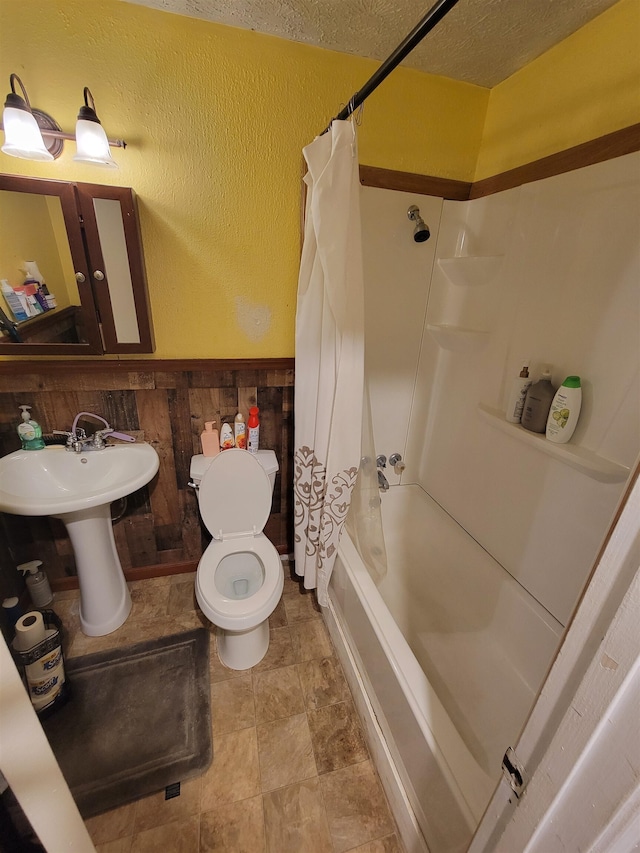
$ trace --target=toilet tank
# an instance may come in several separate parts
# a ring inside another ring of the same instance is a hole
[[[274,488],[276,474],[280,468],[274,450],[259,450],[255,456],[269,477],[272,495]],[[202,453],[191,457],[190,472],[190,477],[193,484],[199,486],[204,474],[215,457],[205,457]]]

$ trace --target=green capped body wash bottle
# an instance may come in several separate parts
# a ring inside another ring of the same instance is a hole
[[[22,411],[22,422],[17,426],[17,431],[22,443],[22,450],[39,450],[45,448],[45,443],[42,437],[42,431],[40,426],[35,420],[31,419],[30,412],[31,406],[23,405],[19,407]]]

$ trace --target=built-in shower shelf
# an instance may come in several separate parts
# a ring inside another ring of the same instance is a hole
[[[451,284],[466,287],[486,285],[497,276],[503,261],[503,255],[496,256],[469,256],[438,259],[437,263]]]
[[[515,424],[505,421],[504,412],[479,403],[480,416],[494,427],[548,455],[559,460],[598,481],[609,483],[622,482],[626,480],[630,473],[630,469],[596,454],[588,450],[572,444],[556,444],[546,439],[544,434],[534,433],[524,428],[519,424]]]
[[[465,328],[444,324],[427,324],[426,329],[442,348],[453,351],[460,352],[468,352],[475,351],[485,346],[488,341],[490,333],[488,331]]]

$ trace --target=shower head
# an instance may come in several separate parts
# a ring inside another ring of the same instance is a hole
[[[430,230],[420,215],[419,208],[415,205],[411,205],[408,209],[407,214],[408,218],[416,223],[415,226],[413,236],[415,242],[424,242],[430,238]]]

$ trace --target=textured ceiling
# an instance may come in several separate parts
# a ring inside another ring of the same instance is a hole
[[[489,87],[497,84],[614,4],[617,0],[461,0],[408,57],[403,64],[419,70]],[[418,3],[414,0],[126,0],[148,7],[252,30],[328,49],[383,61],[413,29],[431,7],[433,2]]]

